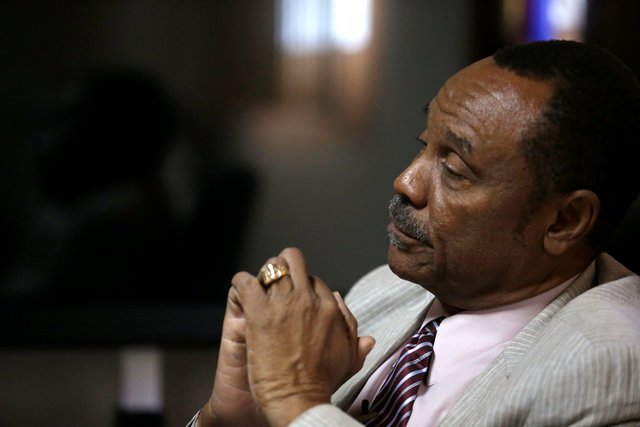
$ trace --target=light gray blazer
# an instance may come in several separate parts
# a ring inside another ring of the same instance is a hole
[[[451,408],[441,426],[563,426],[640,425],[640,279],[608,255],[602,253],[595,262],[526,326],[496,359],[470,386],[458,403]],[[349,407],[372,373],[420,326],[434,297],[417,285],[399,279],[384,265],[363,277],[349,292],[346,301],[359,321],[359,335],[374,335],[377,341],[362,370],[342,386],[332,397],[332,405],[322,405],[308,410],[291,424],[296,427],[319,426],[357,426],[362,425],[342,411]]]

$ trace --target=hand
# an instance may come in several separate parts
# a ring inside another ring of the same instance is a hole
[[[208,402],[201,410],[198,422],[200,427],[247,426],[268,426],[267,422],[262,412],[255,403],[249,387],[246,352],[245,329],[245,318],[242,308],[239,303],[237,290],[232,286],[229,291],[219,351],[218,362],[212,394]]]
[[[269,261],[287,266],[291,275],[278,280],[266,289],[249,273],[238,273],[232,281],[245,315],[247,358],[249,381],[254,398],[272,426],[288,425],[293,419],[312,406],[329,402],[331,394],[352,375],[360,369],[374,342],[372,337],[357,337],[357,322],[340,297],[336,297],[319,278],[309,276],[302,253],[296,249],[285,249],[279,257]]]

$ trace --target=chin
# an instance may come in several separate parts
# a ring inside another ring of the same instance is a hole
[[[389,267],[395,275],[403,279],[419,284],[418,274],[418,270],[411,259],[411,255],[405,251],[391,244],[388,249],[387,260]]]
[[[414,283],[431,292],[438,287],[433,284],[438,283],[437,276],[429,255],[424,253],[420,254],[415,253],[401,249],[393,245],[389,245],[387,257],[388,264],[393,273],[400,278]]]

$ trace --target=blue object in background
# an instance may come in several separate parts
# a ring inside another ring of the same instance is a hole
[[[552,39],[553,37],[553,29],[548,14],[549,7],[552,0],[528,0],[527,7],[525,37],[527,42]]]

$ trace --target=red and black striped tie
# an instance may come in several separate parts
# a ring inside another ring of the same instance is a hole
[[[390,373],[373,400],[371,408],[371,416],[376,415],[365,424],[369,427],[387,427],[406,426],[411,415],[420,384],[426,380],[433,353],[433,345],[438,327],[445,317],[440,317],[429,322],[415,334],[411,338],[401,352]]]

